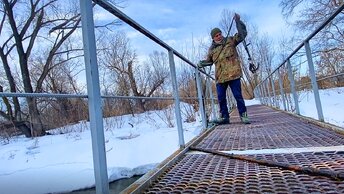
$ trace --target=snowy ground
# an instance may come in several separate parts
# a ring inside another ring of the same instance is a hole
[[[54,130],[65,133],[35,138],[30,138],[20,137],[14,138],[9,141],[2,141],[0,145],[0,192],[6,194],[31,194],[65,192],[94,186],[95,182],[94,178],[91,142],[91,136],[87,121],[77,124]],[[107,160],[108,172],[109,180],[111,181],[126,177],[143,174],[150,170],[179,148],[177,127],[169,128],[162,112],[150,112],[137,115],[134,117],[128,115],[114,118],[109,118],[104,120],[104,124]],[[321,95],[325,121],[339,126],[344,127],[344,118],[340,112],[344,109],[344,88],[333,90],[327,90],[321,91]],[[316,108],[314,102],[312,93],[304,93],[300,95],[300,104],[301,114],[311,117],[317,118]],[[198,115],[195,122],[191,123],[183,123],[185,142],[189,141],[200,133],[201,129],[201,122]],[[246,101],[246,105],[257,104],[256,100]]]

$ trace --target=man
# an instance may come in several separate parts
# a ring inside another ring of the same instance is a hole
[[[216,85],[218,100],[220,108],[221,118],[214,122],[218,124],[228,124],[230,123],[228,110],[226,96],[226,91],[229,85],[236,100],[237,104],[238,111],[242,122],[249,125],[250,122],[247,115],[247,111],[241,90],[241,83],[240,79],[242,76],[242,71],[240,62],[236,48],[237,45],[244,40],[247,34],[246,26],[240,19],[240,15],[236,13],[235,14],[234,18],[238,32],[233,36],[223,37],[221,30],[218,28],[214,28],[211,32],[212,41],[212,45],[210,46],[206,60],[202,60],[198,65],[199,67],[203,67],[215,64],[215,75]]]

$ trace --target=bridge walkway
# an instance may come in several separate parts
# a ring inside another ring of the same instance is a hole
[[[321,125],[307,119],[261,105],[248,106],[248,113],[252,123],[247,125],[241,123],[235,110],[231,116],[231,124],[214,127],[189,145],[182,151],[163,162],[156,171],[149,173],[127,188],[123,193],[249,193],[344,193],[344,136],[342,131],[334,130],[330,125]]]

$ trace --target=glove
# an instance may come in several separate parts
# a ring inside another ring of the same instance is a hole
[[[236,13],[235,12],[234,19],[236,21],[240,21],[240,15]]]
[[[202,68],[208,66],[210,66],[214,63],[204,60],[203,60],[199,61],[200,62],[196,65],[200,68]]]
[[[257,72],[255,71],[257,71],[259,66],[257,67],[252,63],[249,64],[249,69],[253,74]]]

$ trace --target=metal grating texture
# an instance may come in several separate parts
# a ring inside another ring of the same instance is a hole
[[[335,132],[290,115],[264,106],[259,105],[247,107],[252,124],[246,125],[241,123],[237,113],[231,114],[231,124],[218,126],[204,138],[195,145],[190,146],[193,151],[183,155],[179,160],[169,167],[155,180],[150,180],[149,188],[143,188],[144,193],[330,193],[344,193],[344,181],[337,179],[330,178],[329,175],[334,173],[344,176],[344,135]],[[329,172],[325,175],[306,174],[305,171],[294,171],[287,167],[281,168],[238,159],[234,159],[216,154],[207,154],[199,151],[203,149],[211,151],[245,151],[242,156],[250,157],[260,160],[271,161]],[[290,148],[310,148],[296,150]],[[277,148],[288,148],[288,152],[283,149]]]
[[[180,161],[171,167],[144,192],[147,193],[344,193],[344,182],[331,179],[327,177],[303,174],[288,170],[284,170],[276,167],[269,167],[240,160],[231,159],[221,156],[209,154],[190,154],[184,156]],[[278,154],[266,155],[256,155],[257,158],[261,157],[274,159],[280,161],[286,161],[300,165],[324,168],[332,170],[343,171],[344,167],[344,153],[325,153]]]
[[[298,148],[311,147],[334,146],[344,145],[344,136],[334,131],[322,128],[314,124],[306,122],[298,118],[294,117],[282,112],[278,112],[263,106],[255,106],[247,108],[251,122],[251,125],[245,125],[240,122],[237,113],[231,116],[231,124],[218,126],[195,147],[220,151],[227,150],[253,150],[279,148]]]

